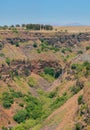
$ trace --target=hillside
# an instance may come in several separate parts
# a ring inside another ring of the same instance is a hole
[[[67,32],[65,27],[64,31],[60,31],[59,27],[55,28],[54,26],[54,30],[50,31],[43,30],[41,31],[18,30],[0,30],[0,130],[90,130],[90,34],[89,27],[85,27],[85,29],[79,28],[77,26],[76,30],[72,31],[70,26]]]

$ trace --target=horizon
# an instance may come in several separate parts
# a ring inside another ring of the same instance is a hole
[[[90,6],[90,1],[88,0],[83,1],[81,0],[77,1],[79,0],[74,1],[70,0],[66,1],[68,0],[49,0],[37,0],[39,1],[31,0],[14,0],[1,0],[0,15],[0,26],[9,25],[7,26],[19,24],[21,25],[22,24],[34,23],[32,24],[49,24],[55,26],[90,26],[90,16],[89,18],[90,11],[89,4]]]

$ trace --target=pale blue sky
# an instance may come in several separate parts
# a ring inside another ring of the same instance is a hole
[[[75,23],[79,23],[82,25],[90,25],[90,0],[0,0],[0,25],[8,25],[15,24],[32,23],[39,23],[48,24],[59,25],[63,25]]]

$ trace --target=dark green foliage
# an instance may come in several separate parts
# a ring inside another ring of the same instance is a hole
[[[58,97],[55,99],[55,101],[51,104],[51,108],[54,109],[58,108],[59,107],[65,103],[68,99],[68,96],[66,95],[62,95],[64,96]]]
[[[78,103],[79,105],[83,103],[83,95],[80,95],[78,98]]]
[[[0,53],[0,57],[5,57],[5,54],[4,53]]]
[[[44,40],[42,37],[40,40],[43,44]]]
[[[20,46],[18,42],[15,44],[17,48],[18,47]]]
[[[2,129],[3,130],[8,130],[8,128],[3,126]]]
[[[20,107],[24,107],[24,104],[22,103],[19,104]]]
[[[35,48],[37,48],[38,44],[37,46],[37,43],[34,43],[33,46]]]
[[[10,64],[10,59],[8,58],[6,58],[6,62],[9,66]]]
[[[18,24],[16,24],[16,27],[20,27],[20,25]]]
[[[71,93],[72,91],[73,95],[78,93],[81,89],[81,87],[79,86],[73,86],[71,89]]]
[[[14,115],[13,119],[18,123],[20,123],[26,120],[27,118],[27,111],[25,110],[20,110]]]
[[[71,69],[76,69],[77,65],[76,64],[72,64],[71,67]]]
[[[26,27],[26,29],[31,30],[42,30],[40,29],[45,30],[53,30],[53,27],[50,25],[46,25],[34,24],[27,24]]]
[[[78,51],[78,54],[83,54],[83,51],[79,50],[81,51]]]
[[[13,91],[11,92],[14,98],[18,98],[23,97],[23,94],[21,92],[17,92]]]
[[[10,108],[14,101],[13,97],[10,93],[6,92],[4,93],[3,94],[3,107],[8,108]]]
[[[30,72],[29,74],[29,69],[27,68],[25,68],[25,75],[28,76],[29,76]]]
[[[57,92],[55,90],[54,92],[50,92],[49,94],[49,98],[53,98],[56,97]]]
[[[88,46],[87,45],[86,50],[90,50],[90,46]]]
[[[75,126],[75,130],[82,130],[81,124],[79,123],[78,122]]]
[[[47,74],[48,74],[54,77],[55,73],[54,69],[50,67],[45,67],[44,69],[44,73]]]
[[[1,43],[0,45],[0,49],[2,49],[3,45]]]
[[[31,118],[36,119],[41,117],[42,113],[42,105],[40,101],[36,98],[31,96],[27,96],[25,99],[25,100],[27,103],[26,109],[28,113],[28,117]]]
[[[65,53],[65,49],[62,49],[61,52],[64,53]]]
[[[11,106],[11,102],[8,100],[4,101],[3,102],[3,107],[6,108],[10,108]]]
[[[55,78],[58,78],[62,73],[62,69],[61,69],[55,73]]]
[[[31,30],[40,30],[40,25],[38,24],[27,24],[26,27],[26,29]]]

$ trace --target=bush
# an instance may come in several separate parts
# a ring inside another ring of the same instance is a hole
[[[33,46],[35,48],[37,48],[37,43],[34,43]]]
[[[49,94],[49,98],[53,98],[56,97],[57,92],[56,91],[54,92],[50,92]]]
[[[20,123],[26,120],[27,118],[27,111],[25,110],[20,110],[14,115],[13,119],[18,123]]]
[[[71,88],[71,93],[72,91],[73,95],[78,93],[81,89],[80,86],[74,86]]]
[[[83,103],[83,95],[80,95],[78,98],[78,103],[79,105]]]
[[[78,51],[78,54],[83,54],[83,51],[79,50],[81,51]]]
[[[48,74],[42,73],[39,75],[41,76],[49,82],[51,83],[56,79],[54,77]]]
[[[34,119],[40,118],[42,114],[42,105],[40,101],[36,98],[32,96],[27,96],[25,100],[27,104],[26,109],[28,113],[28,117]]]
[[[61,106],[67,101],[68,97],[67,95],[64,95],[60,97],[57,97],[55,100],[51,105],[51,108],[54,109],[55,109]]]
[[[10,108],[14,101],[13,97],[10,93],[7,92],[3,93],[3,97],[2,95],[3,101],[3,107],[8,108]]]
[[[17,48],[18,47],[20,46],[18,42],[15,44]]]
[[[24,68],[26,69],[23,71],[25,71],[25,75],[28,76],[29,76],[29,72],[30,73],[28,68]]]
[[[3,130],[8,130],[8,128],[3,126],[2,129]]]
[[[61,69],[55,73],[55,78],[58,78],[62,73],[62,69]]]
[[[4,53],[0,53],[0,57],[5,57],[5,54]]]
[[[3,45],[1,43],[0,45],[0,49],[2,49]]]
[[[35,87],[37,84],[37,82],[35,78],[31,77],[30,77],[28,81],[29,86],[31,87]]]
[[[75,130],[82,130],[80,122],[79,124],[78,122],[75,126]]]
[[[54,77],[55,75],[55,73],[54,68],[49,67],[45,67],[44,69],[44,73],[50,75]]]
[[[10,108],[11,106],[11,102],[6,100],[6,101],[3,102],[3,107],[6,108]]]
[[[71,67],[71,69],[76,69],[77,65],[76,64],[72,64]]]
[[[19,98],[23,96],[24,95],[20,92],[17,92],[13,91],[12,94],[14,98]]]
[[[65,49],[62,49],[61,52],[64,53],[65,53]]]
[[[87,45],[86,50],[90,50],[90,46],[88,46]]]
[[[10,64],[10,59],[8,58],[6,58],[6,62],[9,66]]]

